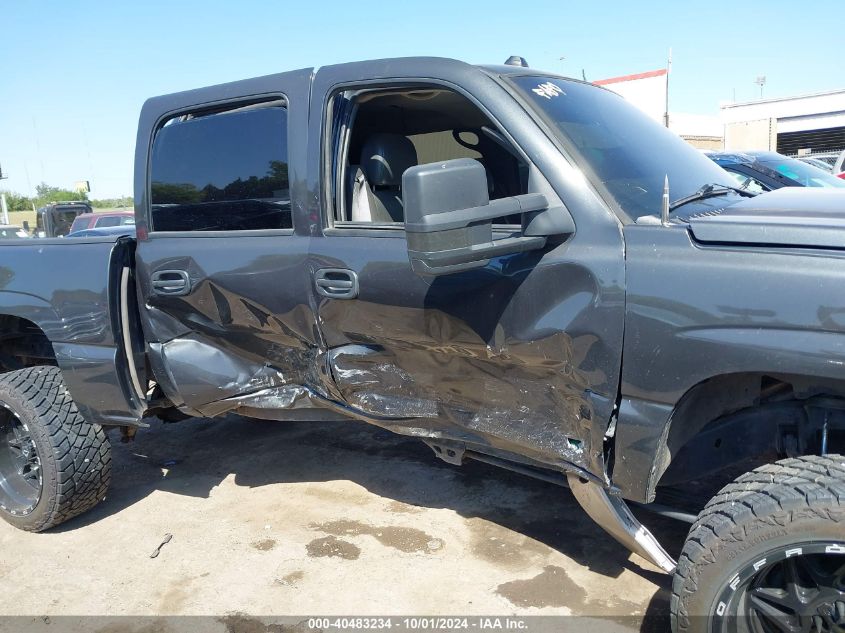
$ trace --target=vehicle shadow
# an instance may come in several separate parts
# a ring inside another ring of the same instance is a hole
[[[596,573],[615,578],[628,568],[665,589],[669,587],[670,577],[629,561],[629,551],[601,532],[564,488],[474,461],[458,467],[441,462],[422,441],[400,436],[360,422],[269,422],[230,416],[218,419],[189,420],[176,424],[164,424],[156,420],[131,443],[121,443],[117,431],[110,434],[113,447],[112,488],[107,499],[93,510],[52,530],[57,533],[77,529],[112,515],[156,491],[206,498],[227,476],[234,475],[236,485],[253,488],[271,484],[349,480],[382,497],[416,506],[451,509],[466,518],[481,518],[538,541],[562,553]],[[675,557],[680,551],[688,526],[638,509],[637,513]],[[660,609],[660,600],[649,609]]]

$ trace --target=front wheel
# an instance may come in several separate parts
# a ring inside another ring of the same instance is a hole
[[[38,366],[0,374],[0,517],[20,529],[36,532],[55,526],[93,507],[104,497],[109,485],[111,461],[109,441],[102,428],[85,420],[79,412],[63,384],[60,370],[56,367]]]
[[[679,560],[671,600],[672,626],[676,633],[770,632],[845,633],[845,456],[829,455],[786,459],[757,469],[742,476],[721,490],[706,506],[691,529]]]

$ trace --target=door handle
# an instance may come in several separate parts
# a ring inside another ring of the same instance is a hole
[[[357,274],[353,270],[333,268],[318,269],[315,273],[315,283],[318,294],[328,298],[341,299],[352,299],[358,296],[359,287]]]
[[[152,288],[154,293],[159,295],[174,296],[181,296],[189,294],[191,287],[190,277],[186,271],[176,270],[163,270],[152,273],[151,280]]]

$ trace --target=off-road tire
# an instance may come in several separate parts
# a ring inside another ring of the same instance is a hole
[[[705,507],[690,530],[679,560],[674,578],[670,605],[673,631],[679,633],[712,631],[716,613],[724,603],[720,599],[740,570],[746,568],[768,552],[809,541],[845,543],[845,457],[837,455],[791,458],[757,468],[724,487]]]
[[[58,367],[37,366],[0,374],[0,399],[27,427],[41,463],[41,493],[36,505],[26,514],[13,514],[0,508],[0,516],[14,526],[27,531],[40,532],[60,524],[94,507],[105,497],[111,479],[111,451],[109,441],[102,427],[88,422],[83,418],[65,387]]]

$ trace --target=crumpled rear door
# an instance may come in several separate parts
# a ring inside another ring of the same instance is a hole
[[[258,416],[279,417],[281,412],[311,405],[324,391],[319,373],[319,351],[311,305],[308,266],[309,231],[303,215],[310,70],[303,70],[153,99],[145,105],[141,119],[136,164],[151,166],[136,175],[136,199],[141,199],[144,213],[138,216],[137,275],[149,358],[161,390],[176,406],[189,413],[209,416],[235,410]]]

